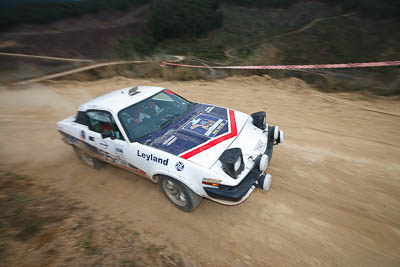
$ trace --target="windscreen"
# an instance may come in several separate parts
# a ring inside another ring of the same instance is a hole
[[[157,94],[140,102],[121,110],[118,115],[120,121],[131,142],[145,136],[155,132],[164,128],[170,124],[176,119],[182,115],[188,110],[192,103],[175,94],[168,90],[165,90]]]

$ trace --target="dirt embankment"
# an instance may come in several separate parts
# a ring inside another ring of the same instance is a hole
[[[0,48],[3,48],[2,52],[9,52],[40,55],[43,53],[47,56],[82,58],[96,58],[109,57],[114,55],[114,49],[119,40],[127,39],[137,36],[143,28],[146,14],[149,9],[150,5],[138,6],[123,11],[113,10],[106,10],[96,14],[90,14],[82,16],[78,18],[65,19],[52,23],[44,25],[19,25],[7,31],[0,33]]]
[[[400,266],[400,226],[400,107],[398,98],[369,98],[356,94],[325,94],[314,91],[298,79],[279,81],[261,77],[231,78],[214,82],[195,81],[191,82],[165,82],[117,78],[90,82],[55,82],[18,88],[0,88],[0,146],[0,168],[31,176],[39,184],[51,186],[93,209],[99,218],[106,215],[124,222],[125,226],[139,232],[146,240],[167,246],[173,251],[178,252],[188,265],[229,266]],[[204,199],[195,213],[182,213],[171,205],[163,196],[158,186],[149,181],[110,166],[98,171],[90,169],[78,160],[71,148],[62,143],[55,129],[55,122],[74,113],[80,104],[94,97],[115,89],[133,85],[162,85],[194,101],[226,106],[248,113],[266,109],[268,122],[280,125],[285,132],[286,143],[277,147],[269,168],[273,180],[270,192],[256,191],[245,203],[230,208]]]
[[[94,14],[85,15],[78,18],[65,19],[45,25],[19,25],[0,33],[0,80],[0,84],[14,82],[62,72],[77,68],[86,66],[95,60],[108,61],[116,56],[115,51],[118,41],[136,37],[140,34],[143,29],[146,15],[150,5],[138,6],[124,11],[112,10],[107,10]],[[11,56],[16,53],[19,56]]]

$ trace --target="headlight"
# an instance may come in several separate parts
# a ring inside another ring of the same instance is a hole
[[[242,152],[240,148],[232,148],[223,152],[219,159],[221,161],[223,170],[229,175],[234,178],[236,179],[239,174],[244,170],[244,164],[242,154]]]
[[[257,157],[255,161],[255,167],[259,169],[261,172],[265,172],[268,166],[268,160],[269,162],[268,155],[262,154]]]
[[[254,125],[262,130],[264,130],[266,127],[266,112],[264,111],[259,111],[261,112],[256,112],[250,115],[253,119],[253,123]]]

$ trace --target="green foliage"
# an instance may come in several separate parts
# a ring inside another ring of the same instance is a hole
[[[184,38],[200,36],[204,35],[207,32],[218,27],[222,24],[222,15],[216,10],[218,6],[218,2],[214,0],[155,0],[152,5],[148,24],[150,32],[156,43],[169,38]]]
[[[400,17],[400,0],[324,0],[327,2],[336,3],[343,7],[346,11],[358,11],[366,15],[377,18],[396,17]],[[290,6],[300,1],[298,0],[222,0],[227,3],[231,3],[243,6],[256,7],[288,8]]]
[[[133,39],[123,40],[119,41],[119,43],[116,49],[116,52],[119,57],[126,58],[134,57],[136,54],[145,55],[150,55],[154,52],[155,46],[152,36],[147,35],[141,36],[143,37]]]
[[[41,226],[38,222],[34,221],[35,222],[28,222],[23,229],[17,236],[20,240],[25,241],[27,240],[40,231],[41,227]]]
[[[343,17],[332,20],[322,21],[306,31],[299,34],[288,36],[280,39],[275,42],[276,46],[279,47],[284,56],[282,64],[302,64],[305,62],[311,62],[317,64],[323,64],[327,62],[333,63],[352,62],[363,62],[378,61],[399,60],[400,34],[398,30],[399,24],[394,22],[394,20],[380,22],[375,20],[367,19],[359,20],[355,21],[350,18]]]
[[[400,17],[400,1],[396,0],[326,0],[326,1],[340,4],[345,10],[349,10],[359,11],[364,14],[372,17],[379,18],[396,17]]]
[[[265,7],[286,8],[287,8],[293,4],[294,4],[299,1],[297,0],[224,0],[224,2],[232,3],[244,6],[248,6]]]
[[[89,0],[65,2],[47,2],[26,0],[10,8],[0,10],[0,29],[10,27],[22,23],[43,24],[69,17],[77,17],[89,13],[96,13],[107,8],[123,10],[131,6],[146,4],[150,2],[150,0],[115,0],[111,1],[105,0]]]
[[[122,260],[120,264],[120,266],[125,267],[133,267],[137,266],[136,263],[136,261],[134,260]]]

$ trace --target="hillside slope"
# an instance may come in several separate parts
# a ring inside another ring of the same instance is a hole
[[[205,60],[208,65],[219,63],[233,65],[312,64],[345,63],[400,60],[400,20],[396,18],[381,19],[371,18],[356,12],[348,12],[343,10],[338,6],[318,1],[302,1],[286,9],[258,8],[251,8],[225,4],[221,6],[224,17],[224,23],[221,28],[210,33],[207,38],[192,40],[170,40],[159,44],[159,50],[164,53],[185,55],[195,59]],[[235,74],[260,74],[267,73],[275,77],[296,76],[305,80],[326,91],[366,90],[379,94],[400,94],[400,68],[376,68],[374,69],[365,69],[325,71],[242,71],[228,72]]]
[[[0,33],[0,43],[13,40],[14,44],[2,49],[2,52],[10,52],[51,56],[66,57],[79,57],[97,59],[114,56],[114,50],[117,45],[119,40],[136,36],[140,34],[142,30],[145,16],[150,6],[145,5],[140,7],[133,7],[125,11],[113,10],[105,10],[96,14],[90,14],[82,16],[78,18],[63,19],[56,22],[44,25],[20,25]]]

